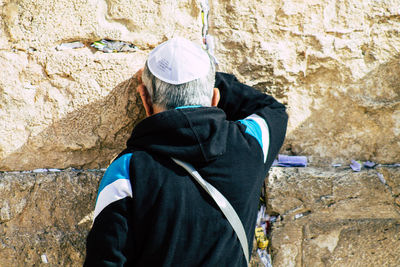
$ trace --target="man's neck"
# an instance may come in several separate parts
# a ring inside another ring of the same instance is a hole
[[[163,108],[162,108],[157,105],[153,105],[153,113],[152,115],[165,111],[167,110]]]

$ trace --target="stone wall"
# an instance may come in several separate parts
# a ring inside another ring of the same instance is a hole
[[[218,39],[217,55],[221,60],[221,66],[228,71],[236,73],[240,79],[264,91],[270,92],[289,106],[289,128],[285,148],[292,153],[312,156],[315,163],[335,160],[345,162],[351,157],[382,162],[398,162],[400,158],[399,128],[400,92],[400,30],[400,1],[325,0],[309,1],[281,0],[283,1],[213,1],[212,32]]]
[[[72,169],[61,172],[31,173],[0,173],[0,266],[82,266],[85,254],[85,240],[92,223],[93,209],[95,203],[97,187],[102,176],[103,171],[77,171]],[[45,255],[46,259],[42,261],[42,255]],[[44,265],[47,260],[49,265]]]
[[[201,34],[200,6],[197,1],[119,1],[115,0],[67,1],[22,1],[1,0],[0,5],[0,63],[5,67],[0,74],[0,170],[26,170],[45,167],[64,168],[71,166],[82,168],[105,167],[121,148],[134,124],[142,117],[134,93],[135,81],[128,80],[142,66],[150,49],[170,37],[180,35],[199,41]],[[324,0],[318,1],[275,0],[271,1],[211,1],[210,32],[216,38],[216,56],[220,62],[219,70],[235,73],[240,80],[275,96],[287,105],[290,117],[285,149],[288,153],[308,155],[314,163],[336,161],[345,163],[351,158],[387,163],[400,161],[400,103],[400,19],[399,1]],[[135,44],[141,49],[137,52],[104,54],[90,47],[91,43],[103,38],[126,41]],[[82,41],[84,48],[56,51],[55,46],[72,41]]]
[[[311,165],[306,169],[274,169],[268,180],[268,197],[269,212],[281,215],[282,220],[273,227],[271,248],[276,266],[351,266],[363,262],[365,266],[395,266],[400,260],[395,248],[399,247],[399,171],[395,168],[380,169],[387,181],[384,186],[377,177],[377,169],[355,173],[345,169],[330,169],[331,162],[347,165],[350,159],[369,160],[384,164],[400,162],[400,1],[350,0],[262,0],[242,1],[210,0],[210,33],[214,36],[219,70],[233,73],[242,81],[274,96],[287,105],[290,118],[287,136],[282,153],[307,156]],[[137,82],[133,74],[142,67],[150,50],[160,43],[174,36],[184,36],[200,43],[201,21],[199,0],[178,1],[62,0],[50,1],[0,0],[0,63],[3,67],[0,75],[0,171],[18,171],[42,168],[68,168],[91,169],[105,168],[122,148],[133,127],[144,115],[135,89]],[[90,226],[89,219],[83,220],[92,208],[98,182],[103,172],[71,171],[54,173],[0,173],[0,266],[40,265],[40,255],[46,254],[51,265],[71,266],[82,261],[85,235]],[[140,49],[136,52],[102,53],[89,45],[102,38],[133,43]],[[56,50],[59,44],[80,41],[84,46],[78,49]],[[295,214],[308,214],[295,220]]]
[[[83,168],[97,168],[107,166],[112,158],[121,150],[135,123],[143,117],[135,94],[136,80],[130,80],[134,73],[143,66],[149,49],[175,35],[183,35],[193,39],[201,32],[199,10],[194,1],[178,3],[173,0],[160,5],[157,1],[64,1],[23,1],[0,1],[0,64],[7,67],[0,73],[0,136],[0,170],[27,170],[46,167],[65,168],[72,166]],[[125,41],[136,44],[141,50],[133,53],[114,53],[106,54],[90,47],[91,43],[103,38]],[[56,51],[58,45],[78,40],[86,46],[82,48]]]
[[[281,220],[274,224],[271,236],[272,254],[275,266],[398,266],[400,262],[400,168],[390,167],[380,167],[355,173],[348,169],[310,168],[273,168],[267,180],[267,190],[268,212],[274,214],[280,214]],[[383,179],[378,177],[379,173]]]
[[[268,210],[269,214],[279,215],[279,220],[273,225],[270,239],[274,267],[302,266],[397,266],[400,262],[400,167],[380,167],[355,173],[346,168],[285,168],[273,167],[266,182]],[[85,256],[85,240],[91,225],[98,184],[104,172],[99,170],[95,171],[69,169],[61,172],[18,172],[0,173],[0,266],[46,266],[42,258],[44,254],[49,266],[81,266]],[[257,254],[253,252],[252,266],[262,266],[258,260]],[[384,179],[379,178],[378,173],[382,174]]]

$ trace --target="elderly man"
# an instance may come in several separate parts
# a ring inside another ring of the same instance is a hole
[[[247,266],[246,260],[238,236],[211,196],[195,181],[187,171],[172,160],[174,158],[192,164],[205,180],[217,189],[230,203],[240,218],[251,252],[261,187],[266,175],[284,140],[287,122],[285,107],[273,98],[239,82],[234,76],[223,73],[215,73],[215,68],[207,53],[199,46],[183,38],[174,38],[158,46],[150,53],[142,74],[142,83],[138,88],[147,116],[134,129],[125,149],[108,168],[100,184],[95,210],[95,219],[87,240],[87,252],[85,266]]]

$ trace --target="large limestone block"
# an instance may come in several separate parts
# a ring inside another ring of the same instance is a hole
[[[0,111],[1,136],[0,145],[0,169],[24,170],[42,167],[66,168],[70,166],[82,166],[88,168],[107,166],[110,160],[121,151],[134,123],[144,117],[140,105],[140,99],[136,93],[136,80],[131,78],[137,69],[143,66],[145,54],[141,52],[133,54],[114,54],[92,53],[87,47],[77,50],[38,52],[28,55],[22,52],[0,52],[0,61],[10,65],[0,80],[0,100],[3,107]]]
[[[94,207],[99,183],[104,171],[100,170],[86,171],[69,169],[61,172],[48,172],[36,173],[28,172],[0,173],[0,266],[82,266],[85,255],[85,245],[87,235],[92,223]],[[253,250],[252,261],[252,266],[262,266],[255,250]],[[44,255],[48,265],[43,261]]]
[[[134,125],[145,116],[135,90],[138,81],[131,78],[144,64],[149,48],[175,35],[184,35],[192,39],[200,39],[201,24],[200,11],[195,1],[165,1],[161,3],[154,1],[59,1],[17,1],[0,1],[0,64],[7,67],[0,74],[0,147],[0,170],[26,170],[45,167],[66,168],[71,166],[85,168],[106,167],[109,163],[124,147],[127,139]],[[133,53],[119,53],[105,54],[89,47],[91,43],[102,38],[126,41],[137,45],[141,51]],[[56,51],[55,47],[59,44],[73,41],[81,41],[86,47],[73,50]]]
[[[364,1],[358,0],[334,1],[330,0],[316,1],[303,1],[281,0],[277,1],[212,1],[211,32],[216,37],[217,56],[220,60],[222,69],[237,74],[240,79],[264,91],[271,93],[288,105],[289,125],[285,149],[295,154],[302,154],[313,156],[313,162],[317,163],[335,160],[343,162],[353,157],[363,160],[368,159],[384,163],[396,162],[400,161],[399,111],[400,107],[400,40],[399,1]]]
[[[88,232],[92,224],[93,212],[99,183],[104,171],[100,170],[85,171],[69,169],[64,171],[35,173],[29,172],[21,173],[17,172],[9,173],[0,173],[0,266],[47,266],[42,258],[44,254],[50,266],[82,266],[85,255],[85,243]],[[254,249],[250,266],[262,266]]]
[[[176,34],[183,34],[195,37],[201,29],[200,9],[195,1],[148,1],[92,0],[86,1],[78,0],[68,1],[64,0],[50,1],[40,0],[34,2],[27,0],[0,2],[0,8],[3,27],[8,35],[8,39],[16,49],[26,50],[33,48],[40,51],[55,47],[59,43],[72,40],[93,41],[100,38],[106,38],[133,42],[142,47],[149,47]]]
[[[269,213],[280,214],[281,219],[273,225],[271,236],[271,247],[274,266],[397,266],[400,262],[399,254],[400,240],[399,234],[400,220],[400,204],[398,200],[400,191],[400,167],[381,167],[356,173],[346,169],[298,168],[273,168],[267,180],[267,201]]]
[[[328,220],[349,219],[378,218],[396,218],[400,219],[400,206],[396,204],[396,200],[399,195],[400,177],[400,168],[387,168],[381,167],[376,169],[366,170],[359,172],[353,172],[350,170],[328,170],[320,168],[273,168],[268,178],[267,190],[268,206],[269,212],[279,214],[285,218],[289,218],[293,219],[296,215],[303,214]],[[382,183],[378,174],[382,174],[387,184]]]
[[[0,170],[24,170],[45,167],[64,168],[70,166],[86,168],[103,167],[122,149],[131,129],[143,116],[138,98],[134,93],[135,81],[129,79],[142,66],[150,49],[170,37],[182,35],[199,42],[201,32],[200,1],[132,1],[106,0],[96,1],[64,0],[50,1],[0,1],[0,62],[4,67],[0,75]],[[220,70],[236,73],[240,80],[272,94],[287,105],[290,118],[287,138],[284,148],[288,153],[309,155],[313,164],[332,161],[345,162],[352,158],[388,163],[400,161],[400,80],[400,60],[399,1],[325,0],[321,1],[263,0],[259,1],[210,1],[210,33],[214,35]],[[140,53],[103,54],[89,47],[90,43],[102,38],[127,41],[138,45]],[[55,51],[56,45],[71,41],[82,41],[86,47],[77,50]]]
[[[327,224],[319,224],[321,223],[310,224],[304,227],[303,246],[303,262],[304,266],[397,266],[400,262],[400,220],[388,219],[383,219],[375,220],[368,219],[364,220],[348,220]]]
[[[49,266],[81,266],[85,255],[85,240],[92,223],[91,216],[95,202],[98,184],[103,173],[102,171],[86,172],[69,170],[65,172],[31,173],[0,173],[0,266],[44,266],[42,255],[46,256]]]
[[[381,168],[377,169],[384,177],[386,184],[382,184],[372,171],[353,174],[346,170],[301,169],[293,168],[273,168],[268,180],[268,189],[267,200],[270,213],[280,214],[281,219],[273,225],[271,236],[271,247],[274,266],[356,266],[395,266],[400,262],[399,251],[400,204],[396,200],[400,193],[400,170],[395,168]],[[62,172],[26,173],[0,173],[0,266],[38,266],[42,264],[42,255],[46,255],[50,266],[81,266],[85,253],[85,240],[92,223],[93,211],[99,182],[104,171],[81,171],[70,169]],[[252,266],[262,266],[253,250]]]
[[[323,223],[311,219],[305,222],[297,221],[284,222],[284,226],[277,226],[272,232],[272,240],[273,266],[279,267],[294,266],[380,266],[397,266],[400,262],[400,238],[399,233],[400,223],[400,219],[379,219],[341,220]]]

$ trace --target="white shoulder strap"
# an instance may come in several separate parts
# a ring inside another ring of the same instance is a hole
[[[247,238],[243,225],[239,217],[234,209],[227,199],[214,187],[209,183],[202,178],[200,174],[196,171],[192,165],[186,162],[184,162],[174,158],[171,159],[190,173],[193,177],[205,190],[214,200],[217,204],[233,228],[236,233],[239,240],[240,241],[247,264],[249,264],[249,252]]]

